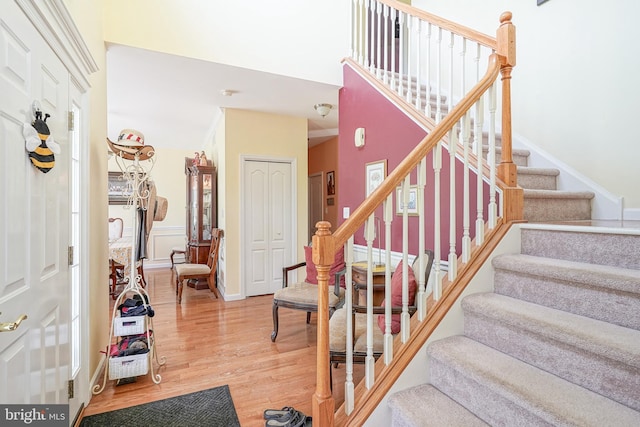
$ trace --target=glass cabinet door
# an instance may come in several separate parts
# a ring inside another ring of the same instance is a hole
[[[190,181],[190,225],[190,239],[197,242],[200,238],[199,233],[200,226],[199,221],[199,208],[198,204],[199,200],[199,196],[198,175],[193,175],[193,174],[189,177]]]
[[[202,204],[202,239],[209,241],[211,240],[212,216],[212,175],[208,173],[202,175],[203,179]]]

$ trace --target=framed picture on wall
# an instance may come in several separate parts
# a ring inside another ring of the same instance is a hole
[[[334,170],[329,172],[328,171],[326,175],[327,179],[327,195],[332,196],[330,195],[335,195],[335,174]]]
[[[126,205],[131,194],[131,189],[129,186],[127,180],[123,176],[122,172],[108,172],[108,203],[111,205]]]
[[[407,206],[407,211],[408,215],[418,215],[418,211],[417,200],[418,189],[416,185],[411,185],[409,189],[409,200]],[[396,215],[403,215],[404,211],[404,201],[402,195],[402,186],[398,186],[396,190]]]
[[[366,197],[368,197],[382,182],[386,177],[386,173],[387,159],[378,161],[365,164],[365,183]]]

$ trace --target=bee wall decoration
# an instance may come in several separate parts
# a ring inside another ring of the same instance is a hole
[[[25,122],[23,128],[23,135],[25,139],[25,144],[30,160],[35,167],[44,173],[49,172],[54,166],[55,162],[55,158],[54,154],[60,154],[60,146],[53,138],[50,134],[50,130],[45,121],[51,116],[47,113],[42,120],[42,112],[38,110],[35,113],[35,120],[30,124]]]

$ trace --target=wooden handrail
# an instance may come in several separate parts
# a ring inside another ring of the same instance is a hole
[[[439,141],[443,139],[447,134],[462,117],[480,98],[491,86],[495,81],[500,71],[500,62],[496,54],[492,54],[489,58],[488,70],[483,77],[469,92],[435,128],[432,132],[423,139],[388,176],[376,190],[355,210],[347,221],[343,222],[333,235],[336,247],[340,247],[345,244],[348,238],[355,233],[358,229],[375,210],[400,183],[436,145]]]
[[[416,17],[426,22],[432,23],[441,28],[455,34],[474,41],[491,49],[496,50],[498,45],[496,38],[435,15],[400,2],[396,0],[377,0],[381,3],[389,6],[395,9]]]

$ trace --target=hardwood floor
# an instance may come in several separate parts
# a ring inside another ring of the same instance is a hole
[[[83,412],[86,416],[228,384],[242,426],[264,426],[263,409],[291,406],[311,416],[311,397],[315,391],[316,341],[316,315],[312,313],[311,324],[306,324],[306,312],[280,308],[280,330],[275,344],[270,339],[272,328],[272,295],[251,297],[241,301],[226,302],[216,298],[208,289],[196,290],[185,286],[181,306],[176,303],[175,287],[169,268],[145,271],[147,288],[154,311],[153,328],[158,355],[166,357],[166,364],[158,369],[154,361],[154,368],[162,377],[160,384],[153,384],[150,375],[138,377],[135,383],[116,386],[114,381],[108,381],[105,390],[93,397]],[[344,365],[334,370],[334,396],[337,408],[343,400]],[[360,380],[362,372],[361,366],[355,365],[355,379]]]

